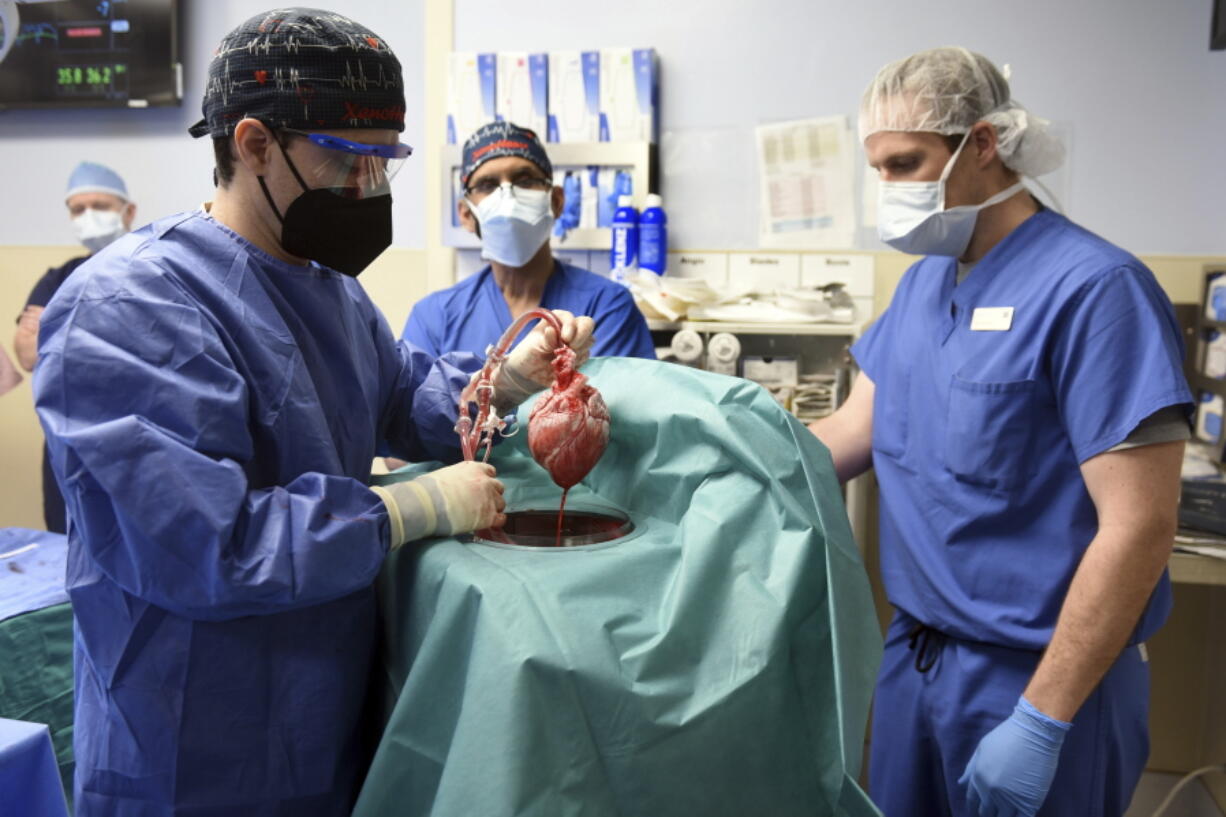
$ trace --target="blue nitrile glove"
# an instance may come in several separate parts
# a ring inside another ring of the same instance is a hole
[[[607,211],[611,218],[619,208],[618,203],[622,195],[633,195],[633,179],[629,172],[625,171],[619,171],[615,174],[611,192],[605,199],[607,206]]]
[[[556,219],[553,232],[561,239],[565,239],[570,230],[577,228],[580,222],[582,193],[581,188],[581,182],[579,176],[568,171],[563,180],[564,203],[561,215]]]
[[[611,197],[611,203],[616,211],[618,202],[623,195],[633,196],[633,179],[630,173],[623,170],[616,173],[614,180],[614,189]]]
[[[1062,743],[1072,724],[1050,718],[1032,705],[1022,696],[1011,716],[986,735],[980,742],[958,783],[968,786],[968,813],[980,817],[1033,817],[1044,802],[1055,774]]]

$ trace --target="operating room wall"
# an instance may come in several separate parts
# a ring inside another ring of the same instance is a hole
[[[438,241],[423,224],[440,218],[437,194],[425,169],[443,127],[440,104],[427,115],[423,100],[446,89],[444,53],[449,50],[654,45],[662,55],[663,185],[675,249],[730,249],[755,247],[757,213],[752,128],[755,123],[842,112],[853,117],[862,87],[881,62],[923,47],[960,41],[1012,65],[1015,94],[1037,112],[1069,127],[1071,139],[1066,201],[1071,216],[1147,258],[1174,301],[1196,301],[1200,264],[1226,254],[1226,232],[1215,194],[1226,187],[1219,134],[1226,132],[1225,53],[1208,53],[1209,0],[1154,3],[1149,0],[1044,0],[1015,4],[945,0],[834,2],[827,0],[770,0],[760,3],[684,0],[671,3],[532,0],[526,4],[500,4],[487,0],[353,0],[342,8],[389,38],[404,63],[410,115],[405,139],[421,148],[396,181],[396,245],[430,251]],[[61,196],[67,171],[81,157],[110,162],[126,175],[144,219],[194,206],[209,196],[209,146],[186,137],[185,128],[198,117],[204,67],[219,37],[240,20],[273,4],[257,0],[184,0],[182,58],[186,75],[183,108],[136,111],[0,111],[0,155],[5,177],[0,199],[0,312],[14,317],[37,274],[73,253]],[[396,329],[423,288],[423,274],[440,286],[439,255],[393,250],[361,278]],[[11,425],[5,412],[23,400],[21,391],[0,399],[0,462],[10,463],[8,439],[23,446],[39,435],[32,414]],[[877,312],[883,309],[909,259],[895,253],[877,252]],[[0,333],[0,341],[11,349],[11,333]]]
[[[201,117],[200,105],[209,61],[222,35],[247,18],[277,5],[269,0],[182,0],[180,59],[183,65],[184,99],[181,107],[134,110],[0,110],[0,166],[4,175],[0,196],[0,246],[72,244],[62,196],[69,173],[77,161],[88,159],[110,165],[123,176],[138,207],[138,223],[196,207],[211,196],[212,149],[208,139],[193,140],[185,130]],[[405,140],[419,150],[425,148],[424,106],[425,72],[423,21],[425,0],[348,0],[344,4],[322,2],[317,5],[336,8],[369,26],[389,42],[402,62],[407,106]],[[425,212],[423,162],[410,159],[393,185],[395,246],[423,248]]]
[[[181,59],[184,69],[184,101],[182,107],[139,110],[12,110],[0,112],[0,291],[0,317],[12,321],[18,315],[33,284],[45,270],[77,254],[63,202],[63,191],[71,168],[82,159],[108,163],[123,175],[138,206],[138,224],[197,206],[211,196],[212,149],[207,141],[191,140],[185,129],[200,118],[200,105],[208,62],[221,36],[246,18],[276,5],[266,0],[182,0]],[[404,71],[408,112],[404,139],[418,150],[394,182],[395,245],[364,273],[361,280],[398,332],[412,304],[427,292],[425,171],[422,157],[427,151],[425,119],[427,0],[351,0],[343,5],[319,3],[343,10],[385,37],[398,54]],[[30,375],[17,389],[0,398],[0,464],[6,472],[5,491],[0,491],[0,526],[43,527],[39,465],[43,437],[32,406]],[[11,355],[14,323],[0,333],[0,342]]]
[[[1226,187],[1221,135],[1226,127],[1226,53],[1208,51],[1211,0],[1033,0],[1007,3],[976,0],[762,0],[675,0],[666,4],[651,0],[532,0],[527,3],[496,3],[491,0],[454,0],[456,50],[539,50],[652,45],[661,54],[661,189],[669,215],[672,246],[689,250],[754,248],[758,213],[753,128],[758,123],[835,114],[854,116],[864,87],[883,63],[923,48],[961,44],[1011,66],[1014,94],[1036,114],[1053,120],[1071,136],[1067,177],[1057,174],[1068,214],[1089,228],[1139,254],[1226,254],[1221,193]]]

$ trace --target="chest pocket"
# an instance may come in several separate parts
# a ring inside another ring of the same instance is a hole
[[[1012,491],[1034,475],[1036,459],[1032,450],[1035,438],[1036,406],[1036,380],[1003,382],[976,382],[964,380],[955,375],[952,379],[947,413],[945,455],[947,468],[958,480],[1000,492]]]
[[[905,367],[897,367],[883,383],[875,384],[872,431],[872,447],[875,453],[880,453],[900,460],[906,452],[909,432],[910,398],[910,371]]]

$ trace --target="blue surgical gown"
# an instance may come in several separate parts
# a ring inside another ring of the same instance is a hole
[[[297,266],[275,259],[201,213],[172,216],[124,237],[90,260],[62,287],[43,315],[35,383],[37,408],[70,515],[67,585],[76,618],[76,802],[79,815],[347,815],[366,761],[361,713],[376,636],[374,581],[390,543],[385,507],[365,483],[377,448],[408,459],[455,459],[454,399],[479,361],[467,355],[439,360],[396,340],[356,280],[314,265]]]
[[[907,270],[889,308],[851,350],[874,386],[872,457],[881,493],[880,536],[882,576],[890,602],[918,621],[959,639],[1038,651],[1049,643],[1071,579],[1097,528],[1097,515],[1079,469],[1080,464],[1122,442],[1145,417],[1166,406],[1190,406],[1191,397],[1182,370],[1183,341],[1170,301],[1141,261],[1046,209],[1026,220],[985,256],[961,285],[955,286],[956,262],[948,257],[926,257]],[[1162,626],[1171,605],[1169,579],[1164,573],[1132,639],[1142,641]],[[1011,325],[995,331],[971,328],[976,308],[1013,307]]]
[[[415,305],[406,323],[403,338],[434,355],[460,350],[468,351],[484,359],[488,346],[496,342],[514,321],[490,267],[486,268],[449,288],[430,294]],[[555,268],[546,285],[541,302],[543,308],[567,310],[576,315],[586,315],[595,319],[595,341],[592,357],[620,356],[655,359],[654,346],[646,322],[628,290],[620,284],[575,266],[555,260]]]

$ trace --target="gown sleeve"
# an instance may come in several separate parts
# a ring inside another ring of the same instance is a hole
[[[52,465],[69,507],[71,536],[104,573],[126,592],[188,619],[219,620],[308,606],[339,598],[368,586],[379,570],[389,544],[389,522],[382,502],[358,479],[321,473],[302,473],[282,486],[250,486],[244,467],[253,457],[247,388],[216,328],[198,309],[176,296],[172,286],[154,284],[111,288],[102,294],[57,300],[44,315],[35,388],[37,409],[45,431]],[[142,279],[157,281],[156,269]]]

